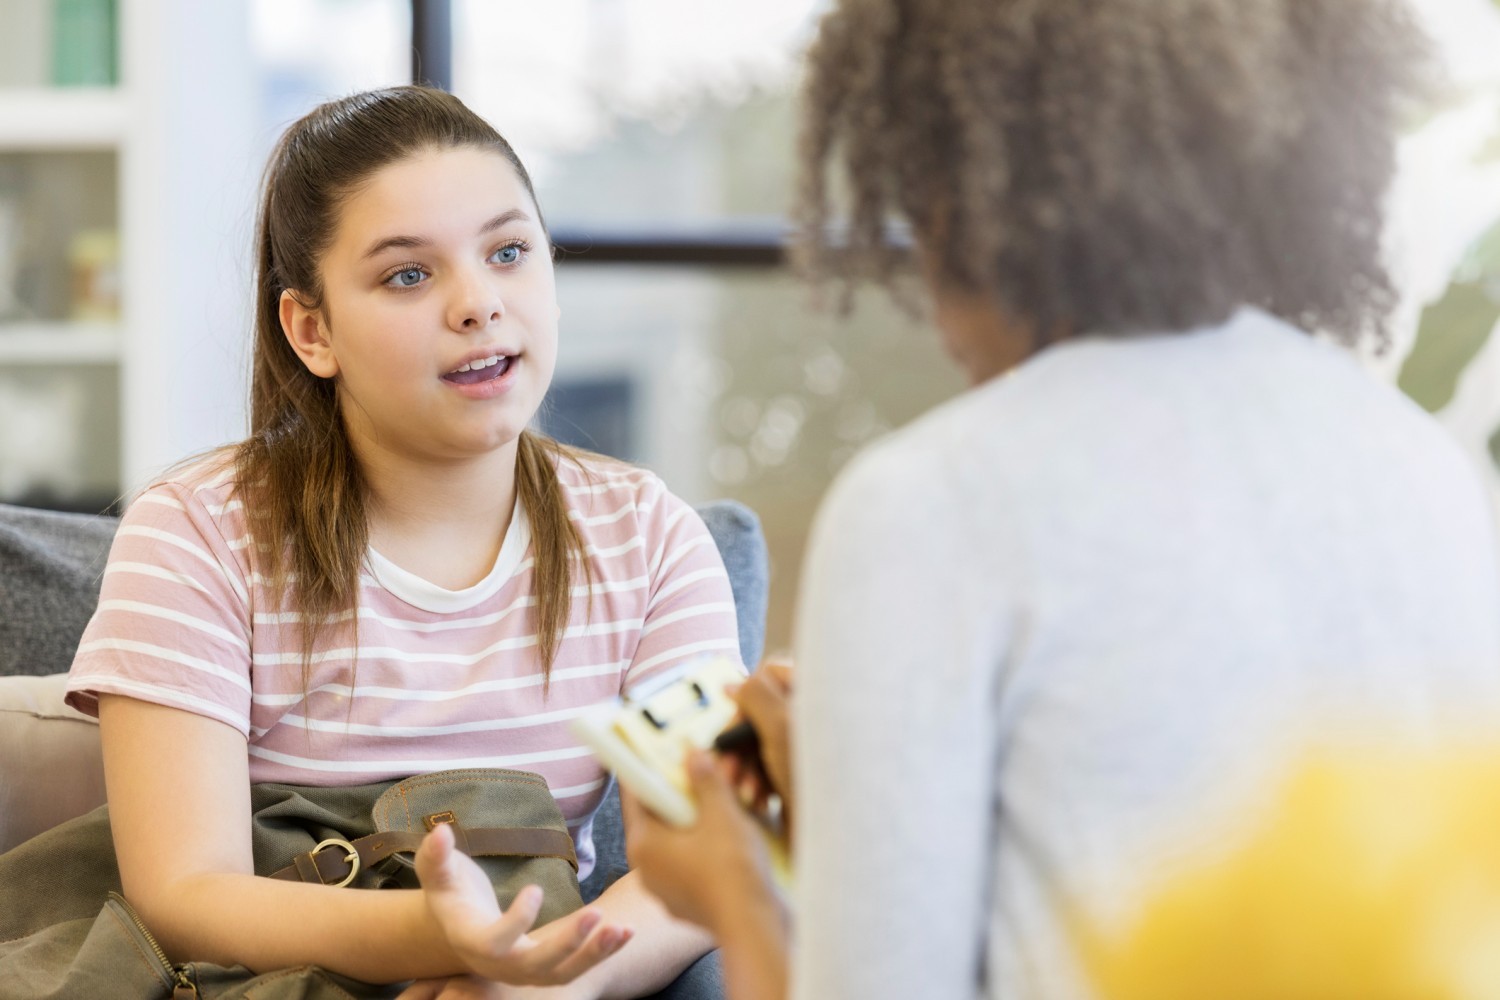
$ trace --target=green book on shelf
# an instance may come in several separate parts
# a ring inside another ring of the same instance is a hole
[[[117,83],[117,0],[53,0],[52,83],[61,86],[110,86]]]

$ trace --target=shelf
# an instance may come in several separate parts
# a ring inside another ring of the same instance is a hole
[[[121,333],[118,326],[106,323],[25,322],[21,323],[0,323],[0,365],[63,364],[115,364],[120,358]]]
[[[127,104],[122,92],[114,88],[0,88],[0,152],[69,149],[96,149],[113,147],[125,137],[128,121]]]
[[[240,229],[257,196],[255,165],[265,157],[256,101],[264,72],[253,54],[248,28],[252,0],[116,0],[116,86],[54,86],[53,17],[72,0],[0,0],[0,122],[0,186],[8,203],[19,198],[20,235],[6,234],[16,266],[6,268],[5,320],[0,320],[0,392],[32,418],[46,406],[81,411],[54,421],[78,447],[75,455],[58,455],[51,465],[68,473],[53,485],[38,480],[26,495],[38,502],[95,503],[181,459],[242,435],[244,396],[238,359],[239,330],[248,326],[242,281],[220,248]],[[85,268],[75,264],[76,236],[105,228],[117,232],[121,316],[96,322],[68,322],[75,302],[96,301],[72,287]],[[11,484],[23,473],[29,424],[0,412],[0,469]],[[209,331],[204,317],[224,317]]]

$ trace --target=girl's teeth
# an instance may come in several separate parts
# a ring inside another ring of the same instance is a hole
[[[489,356],[487,358],[464,364],[455,371],[459,373],[466,372],[496,365],[500,360],[500,356]]]

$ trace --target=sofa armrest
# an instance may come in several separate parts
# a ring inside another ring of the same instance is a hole
[[[53,826],[94,809],[106,800],[97,722],[66,706],[63,701],[67,674],[0,677],[0,853]]]

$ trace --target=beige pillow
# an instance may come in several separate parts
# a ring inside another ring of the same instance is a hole
[[[92,810],[106,800],[97,722],[63,704],[67,674],[40,676],[0,676],[0,853],[62,822]]]

